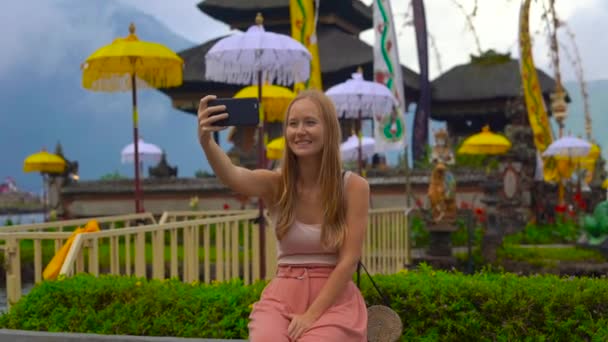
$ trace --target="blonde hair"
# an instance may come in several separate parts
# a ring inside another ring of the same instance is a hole
[[[343,243],[346,232],[345,208],[340,153],[341,132],[334,103],[323,92],[316,90],[307,90],[299,93],[297,97],[291,102],[287,109],[284,122],[287,122],[292,107],[295,102],[305,99],[312,101],[318,107],[324,128],[324,137],[319,178],[323,215],[323,223],[321,229],[321,238],[322,246],[327,249],[339,248]],[[279,212],[276,230],[277,237],[280,241],[284,237],[295,220],[295,208],[297,195],[298,163],[297,158],[286,142],[281,169],[281,176],[280,197],[275,208]],[[286,139],[286,123],[283,130],[283,135]]]

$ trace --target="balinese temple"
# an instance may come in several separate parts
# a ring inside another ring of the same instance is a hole
[[[479,56],[471,56],[471,61],[467,64],[456,66],[441,75],[432,82],[433,90],[431,112],[431,119],[445,121],[453,147],[457,146],[465,138],[482,130],[485,125],[489,125],[492,132],[504,133],[513,145],[506,156],[501,157],[502,161],[498,174],[502,177],[509,168],[515,176],[514,182],[502,182],[511,188],[499,189],[497,196],[501,211],[510,213],[505,217],[514,220],[513,225],[503,221],[504,226],[521,226],[520,222],[526,222],[530,208],[537,207],[534,212],[549,211],[556,204],[547,200],[555,197],[556,188],[534,181],[537,170],[537,154],[533,139],[533,134],[529,122],[523,93],[519,61],[511,58],[509,54],[500,54],[490,50]],[[554,91],[556,82],[542,70],[537,69],[538,78],[549,116],[550,114],[550,93]],[[513,197],[506,199],[504,193],[512,193]]]
[[[320,2],[317,32],[322,79],[324,89],[345,81],[361,66],[365,79],[373,80],[373,47],[357,38],[361,32],[372,27],[373,21],[371,7],[365,5],[359,0],[334,0]],[[289,0],[256,0],[252,1],[232,0],[207,0],[199,3],[198,8],[204,13],[229,25],[231,29],[245,31],[254,24],[257,13],[262,13],[264,30],[289,35],[291,30]],[[205,79],[205,54],[223,36],[178,53],[185,61],[184,80],[183,86],[162,90],[171,97],[174,107],[195,115],[200,98],[205,94],[211,93],[221,97],[231,97],[244,86],[210,82]],[[254,130],[250,128],[232,128],[229,139],[235,146],[228,152],[235,162],[248,167],[255,167],[257,163],[257,151],[255,147]],[[415,101],[418,97],[418,75],[402,65],[406,102]],[[282,131],[280,122],[266,124],[266,129],[270,139],[278,137]],[[348,120],[342,120],[343,139],[350,135],[353,123]]]
[[[466,137],[481,131],[483,126],[489,125],[492,131],[503,133],[513,144],[508,154],[502,159],[509,161],[506,165],[515,166],[517,177],[514,184],[517,188],[517,194],[509,204],[519,207],[522,211],[534,208],[538,220],[543,220],[544,213],[551,217],[557,201],[557,186],[544,183],[537,167],[537,152],[533,140],[532,130],[529,124],[522,87],[519,61],[511,58],[509,54],[500,54],[491,50],[480,56],[472,56],[470,63],[456,66],[441,75],[432,82],[433,87],[431,118],[445,122],[454,147]],[[605,175],[603,168],[604,163],[601,159],[597,164],[590,190],[582,195],[588,198],[591,206],[605,196],[600,186],[601,180]],[[554,79],[541,70],[536,69],[548,115],[551,117],[550,95],[557,85]],[[505,169],[499,171],[504,175]],[[567,95],[566,101],[571,102]],[[554,131],[554,138],[558,134]]]
[[[372,8],[357,0],[333,0],[320,2],[317,32],[322,78],[324,89],[345,81],[361,66],[365,80],[373,80],[373,47],[359,39],[359,33],[372,27]],[[224,186],[215,177],[183,178],[171,177],[173,171],[166,165],[160,165],[154,169],[155,178],[142,179],[143,205],[146,211],[159,215],[165,210],[189,210],[191,199],[198,198],[198,209],[245,208],[255,207],[256,202],[232,192]],[[133,179],[111,181],[81,181],[60,189],[62,206],[59,214],[65,217],[76,217],[133,213]],[[264,30],[286,34],[290,33],[289,0],[205,0],[197,6],[202,12],[229,25],[232,29],[245,30],[254,23],[258,11],[264,16]],[[211,93],[221,97],[231,97],[244,86],[213,82],[205,80],[205,53],[221,38],[217,38],[178,53],[185,60],[184,83],[179,87],[161,90],[171,98],[174,107],[194,115],[201,97]],[[375,208],[400,206],[406,204],[406,197],[404,193],[406,177],[402,169],[374,170],[372,166],[368,176],[372,194],[371,205]],[[230,135],[234,146],[229,153],[234,160],[242,165],[253,166],[257,164],[252,132],[235,131]],[[480,183],[485,177],[483,172],[455,172],[458,182],[458,193],[461,198],[468,199],[479,197]],[[426,170],[414,170],[409,177],[414,198],[423,202],[428,188],[429,174]],[[416,102],[419,96],[419,84],[418,75],[409,69],[402,66],[406,102]],[[343,121],[343,136],[348,137],[351,124]],[[270,126],[271,137],[279,132],[278,126]]]
[[[358,37],[359,33],[372,27],[372,9],[358,0],[334,0],[320,2],[317,33],[323,84],[325,89],[339,83],[346,81],[358,67],[363,67],[365,79],[372,79],[373,71],[373,47],[362,41]],[[231,29],[245,31],[254,24],[257,13],[261,13],[264,19],[263,23],[265,30],[290,35],[289,0],[205,0],[197,6],[204,13],[229,25]],[[244,86],[205,81],[205,55],[212,46],[223,37],[220,37],[178,53],[185,61],[184,82],[182,86],[164,90],[171,98],[175,107],[194,114],[202,94],[212,92],[221,97],[230,97]],[[418,75],[410,69],[402,66],[406,98],[411,101],[418,98]]]
[[[511,115],[516,106],[525,112],[519,61],[511,58],[508,54],[500,54],[490,50],[480,56],[471,56],[471,63],[455,66],[432,81],[432,98],[431,119],[446,122],[448,131],[454,142],[462,138],[480,132],[484,125],[489,125],[493,132],[504,132],[507,125],[517,118]],[[537,68],[538,78],[545,101],[548,105],[550,93],[555,89],[556,83],[551,77],[541,70]],[[546,106],[550,116],[550,106]],[[532,144],[531,136],[529,143]]]

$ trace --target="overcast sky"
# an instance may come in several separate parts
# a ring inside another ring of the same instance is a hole
[[[576,36],[576,42],[579,48],[586,79],[608,79],[608,66],[605,62],[608,56],[608,40],[602,35],[608,31],[608,0],[555,0],[558,16],[565,21]],[[456,65],[468,62],[470,53],[477,53],[473,36],[467,28],[462,10],[455,5],[455,0],[429,0],[425,1],[429,31],[433,36],[440,56],[439,61],[430,47],[431,78],[436,77],[439,73],[439,63],[443,72]],[[503,52],[510,51],[514,57],[518,57],[517,35],[520,0],[478,0],[477,14],[473,19],[482,50],[493,49]],[[120,0],[156,17],[177,33],[194,42],[201,43],[213,36],[225,33],[228,28],[219,26],[200,25],[202,13],[195,7],[199,0]],[[404,0],[392,0],[393,13],[397,21],[401,62],[414,70],[418,70],[414,32],[411,27],[403,26],[406,8],[410,1]],[[547,71],[551,71],[548,61],[546,38],[544,34],[544,25],[540,20],[543,4],[549,0],[535,0],[532,5],[531,22],[530,26],[532,31],[536,31],[534,55],[537,66]],[[568,56],[562,53],[562,69],[565,79],[571,80],[575,78]],[[571,40],[563,28],[559,36],[561,41],[573,55]],[[467,12],[472,12],[474,0],[459,0]],[[369,30],[363,33],[360,38],[373,45],[373,32]],[[372,0],[362,0],[367,4],[371,4]]]

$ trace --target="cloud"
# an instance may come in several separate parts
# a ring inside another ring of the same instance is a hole
[[[470,62],[470,54],[477,53],[474,37],[467,28],[465,18],[461,10],[454,4],[454,0],[434,0],[425,2],[428,30],[434,37],[439,57],[436,56],[434,51],[429,45],[429,59],[432,79],[456,65]],[[568,21],[577,38],[585,68],[590,79],[608,78],[608,69],[601,57],[608,41],[604,40],[599,46],[594,32],[608,32],[608,1],[599,0],[556,1],[558,17]],[[199,43],[228,32],[228,26],[210,18],[195,7],[199,0],[186,0],[170,3],[164,0],[118,0],[154,16],[176,32],[195,42]],[[482,50],[494,49],[500,52],[510,52],[515,59],[519,56],[517,41],[520,1],[512,0],[493,0],[491,1],[478,1],[478,10],[474,21]],[[392,0],[391,3],[398,30],[398,40],[401,62],[414,70],[418,70],[415,35],[412,26],[404,26],[404,16],[410,1]],[[544,24],[540,21],[543,1],[533,1],[531,8],[531,29],[535,43],[534,48],[534,58],[538,67],[552,74]],[[562,67],[565,79],[575,79],[574,74],[565,55]],[[374,40],[372,29],[363,32],[361,38],[372,45]],[[458,0],[469,13],[472,9],[474,0]],[[568,45],[569,38],[560,32],[560,41]],[[369,6],[373,0],[360,0]]]
[[[155,0],[118,0],[124,4],[133,7],[158,19],[178,34],[198,44],[199,44],[211,39],[228,33],[229,29],[227,25],[223,23],[213,19],[202,12],[196,7],[200,0],[183,0],[177,1]]]
[[[104,6],[97,6],[95,13],[86,14],[77,6],[69,11],[64,8],[68,5],[65,1],[57,0],[35,2],[36,10],[32,10],[32,3],[25,1],[11,1],[5,3],[2,16],[3,30],[0,40],[3,51],[0,55],[0,78],[9,72],[22,71],[24,66],[31,72],[36,72],[44,76],[54,73],[66,66],[63,63],[75,52],[73,46],[90,47],[89,51],[93,51],[100,41],[110,42],[113,31],[107,24],[116,7],[112,1],[104,2]],[[89,21],[88,25],[78,25],[85,20]],[[74,65],[73,68],[77,69],[79,65]]]
[[[567,23],[571,30],[575,35],[575,40],[580,53],[585,76],[589,80],[608,79],[608,66],[606,63],[606,57],[608,49],[608,41],[603,34],[608,31],[608,2],[596,0],[596,6],[582,8],[575,11],[571,17],[567,19]],[[561,52],[566,77],[569,79],[574,79],[574,73],[571,66],[565,51]],[[574,53],[570,39],[563,28],[559,33],[560,41],[567,46],[572,56]],[[601,2],[604,6],[599,6]]]

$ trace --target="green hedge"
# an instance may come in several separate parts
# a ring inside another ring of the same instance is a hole
[[[394,310],[398,312],[404,322],[403,341],[429,340],[456,341],[502,341],[521,340],[546,341],[608,340],[608,285],[605,279],[577,278],[560,278],[552,275],[523,277],[505,273],[478,273],[471,276],[434,270],[423,265],[419,270],[388,276],[375,276],[376,282],[390,299]],[[258,297],[265,284],[261,282],[246,287],[239,281],[211,285],[185,284],[175,280],[165,281],[149,281],[126,277],[103,276],[97,279],[87,275],[80,275],[73,278],[43,283],[37,286],[7,313],[0,317],[0,326],[5,328],[47,331],[82,332],[113,334],[222,338],[246,338],[248,317],[252,304]],[[380,299],[366,277],[362,277],[362,291],[369,304],[380,304]]]

